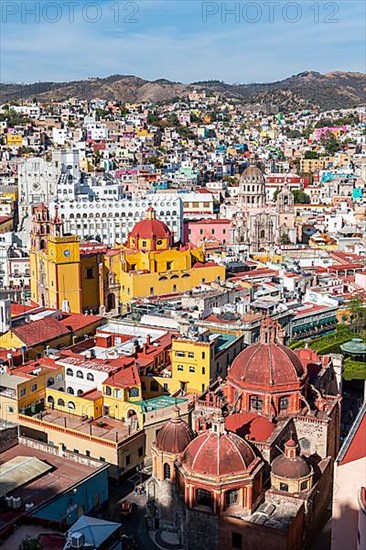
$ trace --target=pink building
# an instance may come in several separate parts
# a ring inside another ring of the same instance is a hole
[[[335,462],[334,471],[333,505],[332,526],[332,537],[331,550],[365,550],[366,546],[366,500],[365,496],[366,478],[366,401],[363,406],[353,424]]]
[[[215,242],[221,244],[230,243],[230,228],[231,222],[227,219],[201,219],[192,221],[188,220],[184,222],[183,236],[185,244],[189,242],[195,246],[199,246],[204,242]]]

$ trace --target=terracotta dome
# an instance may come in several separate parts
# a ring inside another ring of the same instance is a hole
[[[263,183],[265,182],[263,173],[259,167],[257,166],[256,161],[255,155],[252,154],[250,157],[249,164],[247,168],[242,172],[241,177],[241,181],[254,181],[254,180],[259,183]]]
[[[249,444],[234,433],[226,433],[218,434],[212,431],[206,431],[201,434],[192,441],[186,449],[182,458],[182,464],[189,470],[195,473],[203,474],[209,476],[222,476],[242,473],[246,472],[249,467],[256,457],[252,449]]]
[[[142,220],[135,225],[131,231],[130,236],[135,238],[142,239],[166,239],[171,237],[171,232],[167,225],[163,222],[155,218],[155,212],[152,208],[147,211],[148,218],[144,220]]]
[[[182,453],[190,442],[194,439],[194,433],[187,423],[177,416],[165,423],[158,433],[155,443],[155,445],[160,451],[176,454]]]
[[[297,384],[304,375],[305,371],[299,358],[294,352],[282,344],[272,343],[267,344],[261,342],[252,345],[241,352],[233,362],[229,374],[229,378],[243,386],[243,384],[253,386],[271,386]]]
[[[284,455],[280,455],[273,460],[272,467],[272,472],[275,476],[285,478],[292,479],[296,479],[308,476],[311,471],[310,467],[305,460],[305,459],[300,456],[296,456],[292,458],[290,458]]]

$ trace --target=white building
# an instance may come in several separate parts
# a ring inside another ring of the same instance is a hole
[[[183,207],[182,200],[177,196],[169,196],[150,194],[142,197],[135,197],[131,199],[121,199],[112,195],[107,198],[97,198],[90,200],[87,196],[83,197],[77,196],[76,200],[70,200],[62,195],[60,200],[50,202],[50,214],[55,215],[55,207],[59,206],[59,213],[64,222],[65,231],[78,235],[82,239],[99,236],[104,244],[112,246],[115,242],[123,243],[127,238],[128,234],[138,221],[145,219],[146,211],[150,205],[156,210],[157,218],[166,223],[173,233],[175,241],[181,240],[183,235]]]
[[[106,125],[104,124],[98,123],[94,122],[96,123],[90,123],[86,124],[87,140],[97,141],[104,140],[108,139],[108,129]]]

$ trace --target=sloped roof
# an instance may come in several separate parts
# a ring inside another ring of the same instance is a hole
[[[59,321],[50,315],[49,317],[33,321],[30,323],[26,323],[20,326],[13,328],[13,332],[27,347],[31,347],[41,343],[50,341],[70,333],[71,331]]]
[[[94,548],[98,548],[112,535],[120,528],[120,524],[113,522],[107,521],[97,518],[82,515],[74,524],[68,532],[68,534],[79,532],[83,534],[85,538],[85,543],[92,546]]]
[[[52,469],[52,466],[35,457],[21,456],[17,456],[1,465],[0,472],[0,497],[2,497],[18,488],[28,483]]]

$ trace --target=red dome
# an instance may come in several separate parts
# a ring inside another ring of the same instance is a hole
[[[270,386],[298,384],[300,379],[304,376],[304,369],[300,360],[294,352],[282,344],[273,344],[257,343],[250,346],[241,352],[232,364],[228,377],[243,387],[243,383],[250,386]]]
[[[278,477],[286,478],[291,479],[297,479],[310,475],[311,470],[305,459],[300,456],[296,456],[292,458],[289,458],[283,455],[280,455],[274,459],[271,467],[272,469],[272,473]]]
[[[265,417],[253,412],[241,412],[228,415],[225,419],[225,426],[230,432],[234,432],[241,437],[250,440],[263,442],[267,440],[272,434],[276,426]]]
[[[171,237],[171,233],[167,225],[163,222],[154,218],[150,219],[146,219],[139,222],[135,225],[130,234],[131,237],[142,239],[163,239]]]
[[[248,443],[235,434],[231,433],[224,433],[220,435],[212,431],[206,431],[201,434],[192,441],[185,450],[182,460],[182,464],[194,473],[198,473],[210,476],[222,476],[242,473],[246,472],[249,467],[256,457]]]
[[[187,446],[194,438],[194,433],[187,423],[185,422],[178,416],[170,419],[159,431],[154,445],[161,451],[176,454],[183,452]]]

